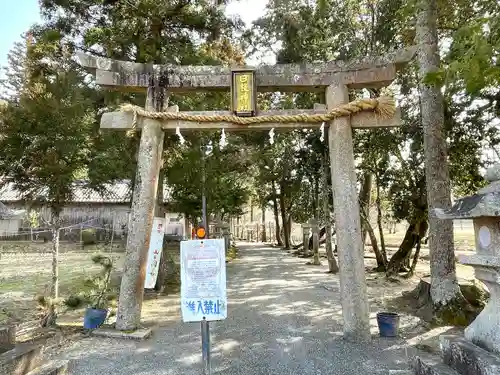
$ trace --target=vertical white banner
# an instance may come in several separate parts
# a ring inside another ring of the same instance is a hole
[[[224,239],[209,239],[205,240],[190,240],[181,242],[181,307],[182,317],[184,322],[193,322],[202,321],[204,317],[207,321],[222,320],[227,317],[226,269],[225,254],[225,246]]]
[[[147,266],[146,270],[145,287],[147,289],[151,289],[155,286],[158,274],[163,245],[163,241],[165,230],[165,218],[158,218],[154,217],[153,224],[148,253]]]

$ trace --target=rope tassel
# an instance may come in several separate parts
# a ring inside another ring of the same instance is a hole
[[[275,135],[274,128],[272,128],[269,132],[269,142],[272,146],[274,143],[274,139]]]
[[[176,134],[178,137],[181,145],[184,145],[185,141],[185,140],[180,131],[180,129],[178,126],[176,129]]]
[[[219,146],[221,150],[227,145],[226,137],[224,129],[222,129],[221,136],[219,143]]]
[[[251,117],[240,117],[233,115],[192,115],[180,112],[151,112],[137,106],[129,104],[124,105],[119,109],[124,112],[133,112],[133,127],[136,126],[138,116],[159,120],[180,120],[196,122],[220,122],[233,123],[241,125],[246,125],[262,123],[291,123],[295,122],[310,123],[327,122],[339,117],[350,116],[363,111],[372,111],[384,118],[389,118],[393,116],[396,109],[393,97],[383,96],[378,98],[363,98],[337,107],[325,114],[311,114],[283,115],[270,115]]]

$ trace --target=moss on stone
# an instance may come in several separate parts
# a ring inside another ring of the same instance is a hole
[[[462,327],[468,326],[476,317],[481,310],[473,307],[463,295],[460,295],[443,305],[440,304],[434,305],[434,319],[436,324],[443,325],[461,326]]]
[[[405,293],[396,303],[400,306],[404,306],[405,311],[409,313],[413,313],[425,321],[433,326],[457,326],[462,327],[467,326],[474,320],[484,307],[489,295],[489,294],[480,282],[466,282],[460,284],[461,293],[454,299],[444,305],[434,304],[431,299],[430,292],[430,277],[421,279],[417,287],[413,290]]]
[[[475,281],[470,284],[461,284],[460,287],[462,293],[466,300],[473,306],[477,308],[483,309],[491,295],[489,293],[479,282]]]

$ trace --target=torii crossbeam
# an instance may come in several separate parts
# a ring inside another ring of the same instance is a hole
[[[137,176],[133,196],[125,263],[121,286],[116,326],[120,330],[134,330],[139,326],[141,313],[149,238],[151,231],[163,143],[164,130],[184,129],[216,129],[245,130],[279,128],[310,128],[321,126],[321,121],[313,124],[301,121],[281,123],[268,122],[246,125],[215,121],[198,121],[179,119],[152,119],[137,113],[120,111],[103,114],[100,128],[122,130],[136,128],[142,131],[139,151]],[[327,123],[329,134],[329,145],[340,273],[341,298],[344,323],[344,336],[366,341],[370,336],[369,311],[364,262],[364,249],[362,241],[352,137],[352,128],[374,128],[399,126],[401,113],[397,110],[389,116],[382,117],[374,111],[359,112],[350,116],[338,117]],[[326,105],[316,105],[314,109],[261,112],[249,103],[245,113],[259,116],[268,115],[325,114],[349,102],[348,90],[369,87],[380,88],[388,85],[396,78],[396,68],[412,60],[417,50],[413,47],[381,56],[352,61],[335,61],[318,64],[288,64],[260,67],[252,71],[254,79],[252,89],[256,91],[268,91],[295,92],[303,91],[326,92]],[[169,93],[183,93],[197,91],[234,89],[234,77],[232,69],[219,66],[180,66],[141,64],[105,59],[79,53],[80,64],[95,73],[96,83],[107,88],[131,91],[147,91],[146,112],[178,112],[178,107],[166,107],[165,99]],[[186,112],[191,115],[231,115],[238,111],[239,107],[230,112]],[[248,98],[248,90],[242,94]]]

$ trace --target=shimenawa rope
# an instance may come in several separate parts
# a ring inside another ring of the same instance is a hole
[[[305,114],[307,113],[292,115],[269,115],[250,117],[241,117],[234,115],[195,115],[179,112],[154,112],[148,111],[138,106],[126,104],[119,109],[124,112],[132,112],[134,115],[132,127],[136,126],[138,116],[159,120],[180,120],[196,122],[220,122],[235,123],[241,125],[247,125],[261,123],[291,123],[295,122],[310,123],[327,122],[339,117],[349,116],[364,111],[372,111],[384,118],[388,118],[394,115],[395,111],[395,102],[392,97],[384,96],[377,98],[367,98],[359,99],[337,107],[325,114]]]

